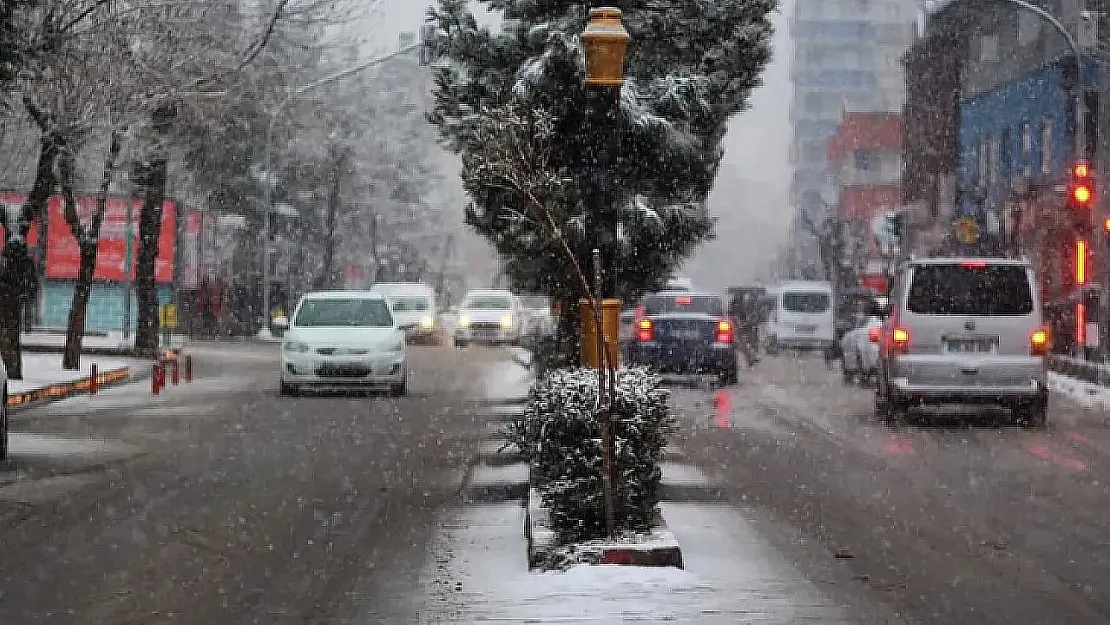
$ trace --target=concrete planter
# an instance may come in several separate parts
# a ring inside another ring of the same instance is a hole
[[[668,528],[658,509],[651,533],[640,535],[631,535],[615,540],[595,540],[572,545],[561,545],[551,527],[549,513],[541,504],[540,492],[529,488],[524,526],[524,535],[527,541],[527,556],[530,569],[549,568],[552,563],[561,559],[561,555],[581,563],[604,564],[620,564],[638,566],[665,566],[683,568],[682,554],[677,538]]]

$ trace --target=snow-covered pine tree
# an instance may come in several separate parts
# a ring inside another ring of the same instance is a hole
[[[744,110],[770,56],[771,25],[768,19],[778,0],[612,0],[604,4],[620,7],[632,39],[626,64],[627,80],[621,95],[620,160],[611,175],[618,180],[624,254],[619,263],[619,293],[628,298],[657,287],[701,241],[712,235],[712,221],[701,208],[713,183],[722,153],[721,143],[730,117]],[[554,119],[555,131],[544,176],[558,183],[557,233],[566,238],[583,266],[588,268],[581,183],[586,175],[581,169],[586,101],[584,60],[579,37],[588,20],[588,3],[551,0],[477,0],[501,18],[501,28],[479,27],[467,0],[441,0],[429,16],[440,32],[439,49],[444,62],[437,63],[434,109],[428,114],[448,146],[474,164],[490,160],[481,156],[495,143],[511,144],[529,129],[514,121],[535,112]],[[551,235],[521,222],[519,211],[530,202],[521,189],[464,170],[464,183],[473,202],[467,209],[467,222],[494,245],[505,261],[505,268],[517,290],[548,293],[569,302],[582,295],[570,263]],[[539,165],[510,150],[498,150],[506,168],[529,173]]]

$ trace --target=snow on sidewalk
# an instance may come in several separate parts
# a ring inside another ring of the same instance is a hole
[[[420,623],[553,623],[570,622],[617,623],[626,622],[719,624],[744,622],[783,623],[809,622],[831,624],[851,622],[844,609],[832,603],[752,531],[750,523],[737,510],[721,505],[664,503],[663,514],[682,546],[686,568],[610,566],[577,566],[565,572],[528,572],[522,531],[524,510],[516,503],[469,507],[460,511],[446,524],[421,580]]]
[[[133,350],[135,338],[134,334],[125,339],[122,332],[116,331],[107,332],[87,335],[82,338],[82,348],[93,350]],[[32,331],[21,334],[21,342],[24,346],[42,348],[55,348],[60,350],[65,346],[66,336],[63,331]],[[183,347],[188,340],[181,334],[172,334],[170,343],[170,347]]]
[[[91,374],[91,364],[95,362],[100,372],[131,366],[133,375],[137,366],[148,361],[115,357],[99,357],[86,355],[81,358],[81,370],[62,370],[62,355],[50,353],[24,353],[22,357],[23,369],[23,380],[11,380],[7,383],[11,394],[26,392],[56,384],[76,381]]]

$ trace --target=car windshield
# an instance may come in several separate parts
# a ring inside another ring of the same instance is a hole
[[[713,296],[685,295],[667,296],[657,295],[645,298],[643,303],[645,315],[658,315],[672,313],[685,313],[715,315],[724,315],[724,307],[721,298]]]
[[[829,294],[824,292],[788,292],[783,294],[782,299],[782,310],[790,312],[803,313],[823,313],[829,310],[831,303],[831,299]]]
[[[523,307],[534,310],[545,310],[550,308],[549,300],[545,297],[533,296],[524,296],[520,298]]]
[[[398,296],[390,298],[394,312],[425,311],[429,309],[429,299],[425,296]]]
[[[385,299],[353,298],[319,298],[305,300],[298,311],[294,323],[295,327],[389,327],[393,325],[392,316]]]
[[[917,314],[948,315],[1025,315],[1034,312],[1034,303],[1026,268],[1019,265],[992,265],[972,263],[928,265],[914,269],[907,300],[907,310]]]
[[[462,308],[474,310],[507,310],[512,308],[512,301],[510,297],[497,295],[490,295],[486,296],[475,296],[466,300]]]

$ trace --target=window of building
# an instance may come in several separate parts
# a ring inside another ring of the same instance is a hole
[[[1033,144],[1031,127],[1030,123],[1027,121],[1022,123],[1021,128],[1022,137],[1021,152],[1021,168],[1023,175],[1027,177],[1032,175],[1032,148]]]
[[[1018,32],[1017,37],[1019,45],[1025,46],[1036,42],[1040,35],[1042,18],[1039,16],[1027,11],[1020,11],[1018,14]]]
[[[998,178],[999,162],[999,142],[996,136],[992,135],[987,137],[987,150],[988,154],[987,163],[987,172],[986,183],[989,187],[994,186]]]
[[[1052,167],[1052,142],[1053,136],[1052,120],[1046,119],[1042,121],[1041,134],[1041,154],[1040,173],[1045,174],[1051,173]]]
[[[978,182],[979,186],[987,186],[989,179],[989,175],[990,155],[992,138],[989,135],[981,137],[978,153]]]
[[[855,167],[858,171],[870,171],[872,164],[872,155],[870,151],[865,149],[856,149],[854,153]]]
[[[1008,177],[1013,173],[1011,129],[1007,128],[1001,131],[999,138],[999,151],[998,158],[1001,165],[1001,172],[1004,177]]]

